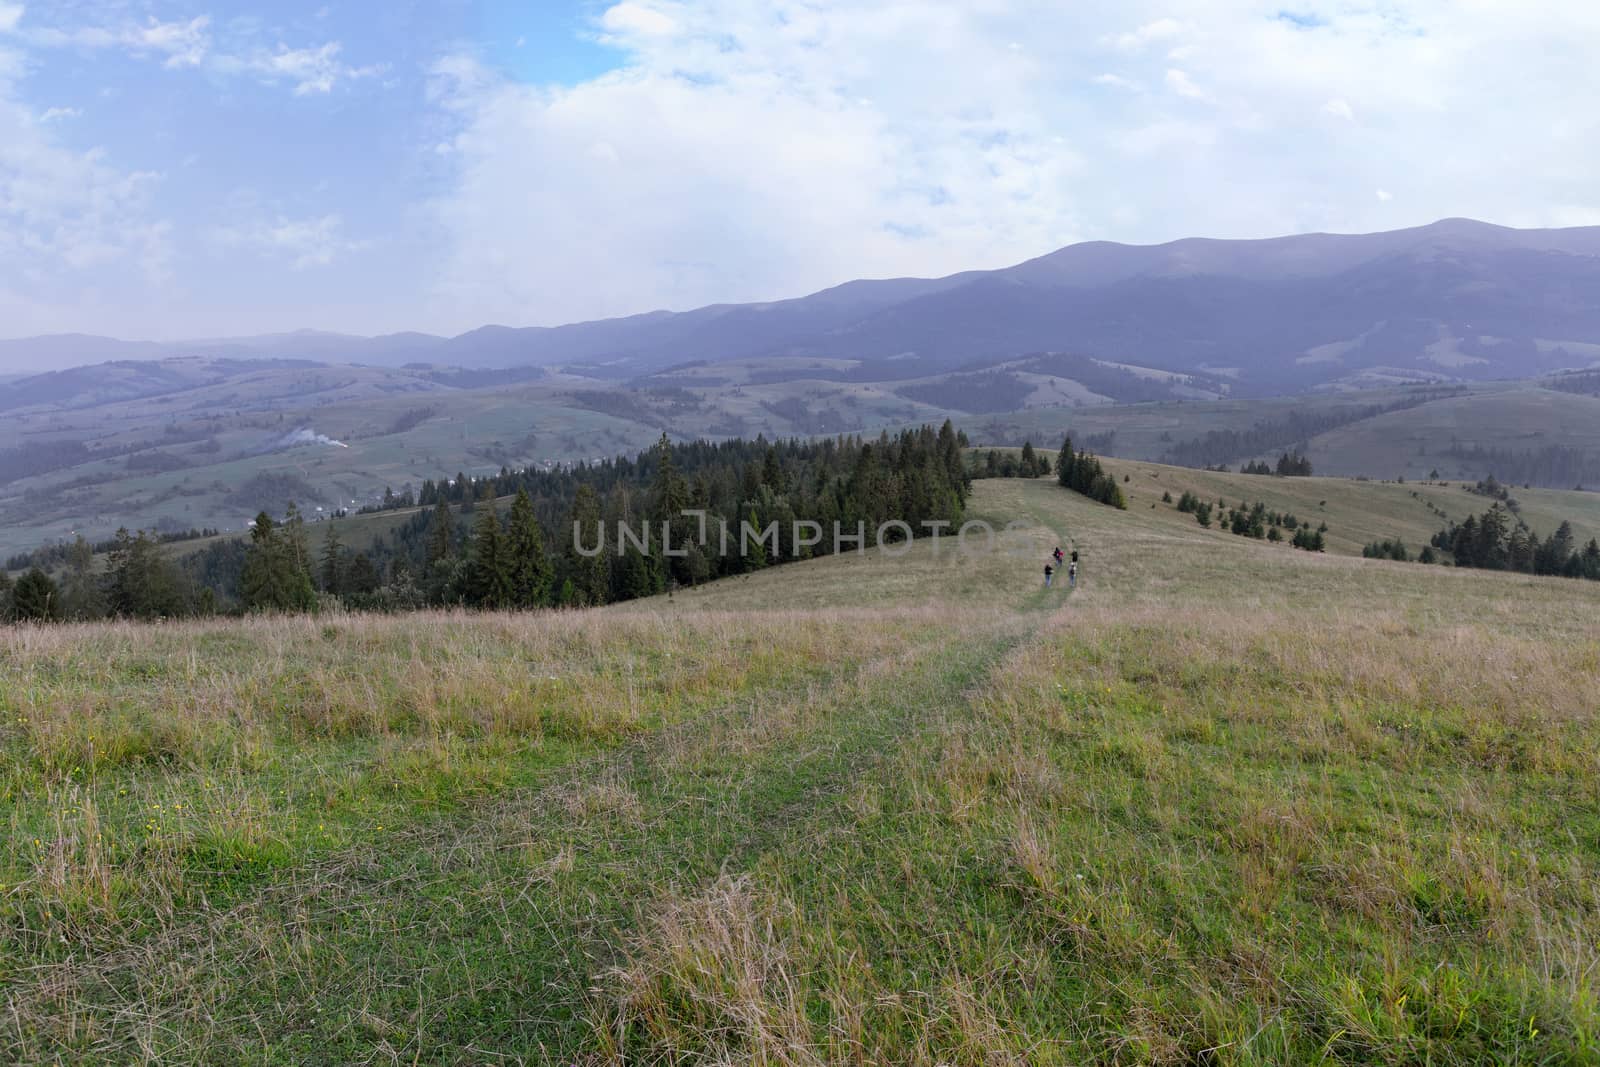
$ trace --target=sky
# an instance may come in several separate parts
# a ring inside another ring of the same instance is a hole
[[[1009,265],[1084,239],[1153,243],[1189,236],[1251,238],[1310,231],[1369,232],[1464,215],[1513,226],[1600,225],[1600,4],[1558,0],[768,0],[388,0],[356,4],[325,0],[0,0],[0,338],[72,331],[161,341],[314,328],[364,334],[417,330],[453,335],[488,323],[525,326],[801,295],[857,277],[926,276]]]

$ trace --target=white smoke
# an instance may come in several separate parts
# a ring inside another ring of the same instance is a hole
[[[301,428],[283,435],[268,442],[256,451],[257,455],[279,452],[306,445],[315,445],[348,448],[349,445],[308,428]]]

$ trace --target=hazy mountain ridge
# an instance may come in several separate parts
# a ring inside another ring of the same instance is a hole
[[[161,345],[67,336],[0,343],[0,373],[55,364],[192,355],[291,358],[396,366],[421,361],[475,369],[564,365],[596,377],[627,379],[686,362],[790,356],[858,360],[853,379],[904,380],[965,366],[1043,352],[1063,352],[1193,374],[1228,368],[1240,391],[1260,394],[1330,386],[1380,368],[1387,377],[1482,379],[1526,376],[1589,363],[1600,357],[1600,227],[1522,231],[1459,218],[1423,227],[1365,235],[1314,234],[1246,241],[1193,238],[1148,247],[1089,241],[1005,269],[925,279],[854,281],[795,300],[720,306],[552,327],[487,326],[450,339],[412,333],[366,338],[311,332]]]

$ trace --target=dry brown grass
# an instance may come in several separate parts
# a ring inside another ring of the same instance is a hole
[[[827,560],[648,603],[553,616],[418,616],[9,631],[0,636],[9,830],[26,844],[5,873],[2,1048],[23,1062],[425,1062],[907,1064],[1594,1062],[1599,1029],[1600,853],[1592,844],[1600,739],[1600,591],[1580,584],[1318,557],[1097,507],[1045,484],[985,485],[983,507],[1039,520],[1019,544],[1077,543],[1086,563],[1078,592],[1042,591],[1031,559]]]

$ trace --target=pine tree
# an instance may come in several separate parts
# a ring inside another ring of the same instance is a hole
[[[1057,468],[1059,485],[1066,488],[1075,488],[1073,481],[1075,473],[1075,455],[1069,435],[1064,440],[1058,456]]]
[[[454,554],[454,521],[448,504],[442,496],[432,511],[428,535],[425,561],[430,566],[443,560],[447,560]]]
[[[650,520],[652,538],[666,536],[675,552],[684,548],[697,530],[697,524],[681,514],[689,505],[688,485],[678,474],[672,458],[672,445],[664,431],[657,445],[656,470],[652,488]],[[692,581],[685,557],[665,558],[666,547],[663,543],[644,562],[648,577],[630,582],[635,588],[649,588],[650,592],[637,595],[652,595],[664,588],[668,577],[687,583]],[[773,470],[762,469],[755,489],[758,494],[769,476],[781,480],[781,471],[776,470],[776,454],[769,446],[767,453],[773,464]],[[626,560],[624,570],[631,574],[639,568]]]
[[[343,550],[337,520],[329,524],[323,546],[321,566],[321,583],[323,592],[335,596],[342,595],[345,591]]]
[[[470,604],[484,609],[495,610],[512,606],[511,568],[509,554],[493,503],[486,503],[479,511],[472,538],[468,572],[468,595]]]
[[[1025,440],[1021,453],[1020,468],[1020,476],[1024,478],[1033,478],[1038,476],[1037,463],[1035,452],[1030,440]]]
[[[11,594],[11,615],[18,621],[52,621],[59,618],[61,613],[60,594],[56,583],[41,568],[33,567],[18,580]]]
[[[527,609],[543,606],[549,601],[552,569],[546,550],[543,532],[538,522],[530,496],[525,489],[519,489],[510,511],[507,532],[507,551],[510,563],[511,606]]]
[[[67,618],[77,620],[90,620],[99,618],[105,614],[105,598],[93,572],[93,548],[80,533],[68,551],[68,573],[62,592],[63,615]]]
[[[609,561],[604,547],[605,539],[598,499],[592,487],[583,483],[576,491],[564,534],[567,539],[567,566],[574,593],[569,602],[575,605],[594,605],[606,603],[609,598]],[[598,554],[588,554],[598,546],[602,548]]]
[[[769,444],[764,458],[762,480],[764,485],[776,494],[782,494],[785,490],[785,485],[782,467],[775,447]]]
[[[0,623],[11,621],[13,617],[13,606],[12,602],[13,584],[7,572],[0,566]]]
[[[123,618],[152,619],[186,614],[186,607],[175,568],[164,556],[158,544],[141,531],[134,537],[123,527],[118,533],[108,557],[106,607],[111,614]]]
[[[292,612],[309,610],[315,606],[315,594],[302,552],[295,542],[295,531],[280,529],[264,510],[257,517],[251,531],[251,544],[247,552],[241,583],[241,597],[248,610]]]
[[[296,596],[305,600],[308,606],[314,605],[314,584],[310,578],[313,565],[306,534],[304,519],[295,503],[291,500],[287,505],[284,521],[278,530],[288,558],[288,571]]]
[[[355,555],[345,570],[343,577],[343,588],[347,594],[360,597],[366,597],[375,594],[381,586],[381,580],[375,564],[367,553],[363,552]]]

